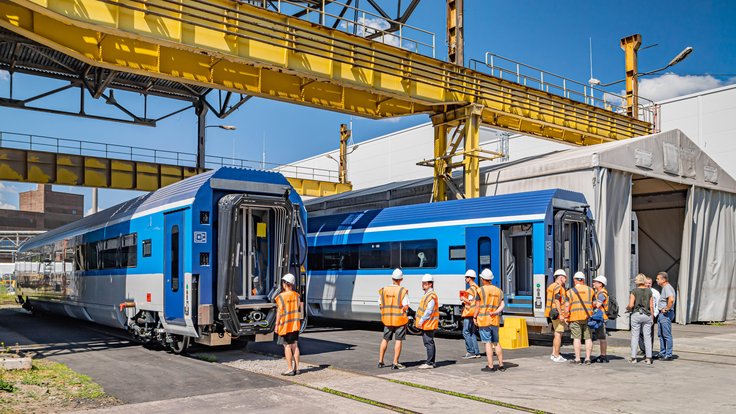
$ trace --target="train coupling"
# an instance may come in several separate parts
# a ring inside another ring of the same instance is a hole
[[[136,303],[133,301],[126,301],[119,304],[119,309],[121,312],[126,309],[132,308],[136,308]]]

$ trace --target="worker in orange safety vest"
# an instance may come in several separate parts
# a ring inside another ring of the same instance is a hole
[[[300,354],[298,346],[298,340],[301,327],[301,318],[300,313],[301,305],[300,296],[294,289],[296,282],[294,275],[288,273],[281,278],[282,291],[275,299],[277,309],[275,331],[278,336],[278,342],[284,346],[284,352],[289,370],[281,374],[285,376],[293,376],[299,374],[299,360]]]
[[[560,351],[562,343],[562,337],[565,331],[567,322],[567,293],[566,289],[567,275],[564,269],[557,269],[554,273],[554,281],[547,287],[546,294],[546,301],[545,316],[552,325],[553,331],[553,341],[552,352],[550,359],[554,362],[566,362],[567,359],[560,355]]]
[[[502,348],[499,342],[499,335],[500,317],[504,308],[504,297],[501,289],[491,284],[494,276],[490,269],[484,269],[481,273],[482,286],[480,288],[479,303],[474,316],[475,322],[479,329],[481,340],[485,345],[487,360],[487,365],[480,370],[486,372],[495,372],[496,368],[493,365],[493,356],[494,346],[499,362],[498,370],[502,372],[506,370],[503,361],[503,357]]]
[[[422,330],[422,338],[427,354],[427,360],[417,369],[431,369],[435,368],[436,349],[434,339],[435,333],[439,326],[439,306],[438,297],[433,288],[434,281],[432,275],[426,273],[422,278],[422,288],[425,293],[420,302],[415,319],[415,327]]]
[[[393,362],[391,366],[391,370],[398,370],[406,368],[399,361],[402,348],[402,343],[406,336],[408,320],[407,313],[409,306],[408,290],[400,285],[403,279],[403,274],[402,270],[397,268],[392,272],[392,285],[379,289],[379,304],[382,321],[384,325],[383,338],[380,345],[378,368],[385,368],[384,358],[389,342],[395,337],[394,355]]]
[[[575,363],[580,364],[584,364],[581,360],[581,349],[582,341],[585,340],[585,364],[590,366],[591,362],[590,358],[592,351],[593,345],[590,327],[588,325],[588,319],[592,316],[594,293],[593,289],[585,284],[585,274],[581,272],[576,272],[573,277],[574,282],[574,286],[568,290],[568,300],[567,304],[569,325],[575,353]]]
[[[476,336],[477,328],[473,320],[478,302],[480,288],[476,283],[476,270],[468,269],[465,274],[465,281],[469,288],[461,292],[460,298],[464,306],[462,312],[461,317],[463,321],[463,336],[465,341],[466,353],[462,359],[480,358],[480,353]]]

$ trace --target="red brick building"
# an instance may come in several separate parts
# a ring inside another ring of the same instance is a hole
[[[36,190],[19,193],[19,210],[0,209],[0,230],[9,230],[13,231],[26,230],[50,230],[82,218],[84,214],[84,196],[82,195],[52,191],[52,186],[47,184],[39,184]]]

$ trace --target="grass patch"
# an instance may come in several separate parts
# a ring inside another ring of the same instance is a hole
[[[493,405],[525,412],[537,414],[548,414],[544,411],[520,406],[513,404],[500,401],[472,395],[456,392],[410,382],[392,379],[388,379],[388,381],[407,386],[430,391],[456,397]]]
[[[417,412],[410,410],[383,403],[373,400],[347,393],[337,390],[325,387],[319,389],[320,391],[345,398],[389,410],[396,412],[408,414],[418,414]]]
[[[713,326],[720,327],[725,326],[725,323],[720,321],[712,321],[707,323],[708,326]]]
[[[214,363],[218,361],[216,356],[212,354],[192,354],[191,356],[196,359],[198,359],[207,362]]]
[[[68,409],[81,409],[115,405],[119,402],[105,393],[101,386],[92,381],[88,376],[77,373],[65,365],[47,360],[34,360],[31,370],[6,370],[0,369],[0,413],[64,411]]]
[[[16,300],[16,295],[7,293],[6,287],[4,283],[0,283],[0,305],[17,305]]]

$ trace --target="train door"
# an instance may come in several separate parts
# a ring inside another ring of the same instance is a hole
[[[271,230],[274,226],[274,216],[279,212],[269,208],[255,208],[247,207],[243,210],[243,234],[245,247],[244,252],[244,283],[243,290],[247,294],[243,295],[249,300],[266,298],[274,283],[274,262],[276,250],[274,243],[276,237],[282,235]]]
[[[532,235],[532,223],[504,226],[501,236],[501,268],[500,283],[506,299],[506,313],[512,313],[522,315],[533,315],[533,258]]]
[[[582,212],[560,210],[555,215],[555,269],[562,268],[571,276],[578,271],[584,272],[588,278],[587,283],[591,283],[593,271],[597,270],[599,264],[597,247],[593,226],[593,222]]]
[[[500,226],[495,226],[473,227],[466,229],[466,265],[468,269],[476,269],[479,275],[483,269],[488,268],[493,272],[494,276],[493,284],[500,287],[499,279],[500,271]],[[481,280],[478,280],[479,285]]]
[[[164,219],[164,314],[166,322],[170,324],[185,325],[184,314],[184,229],[184,210],[173,212],[165,214]]]

